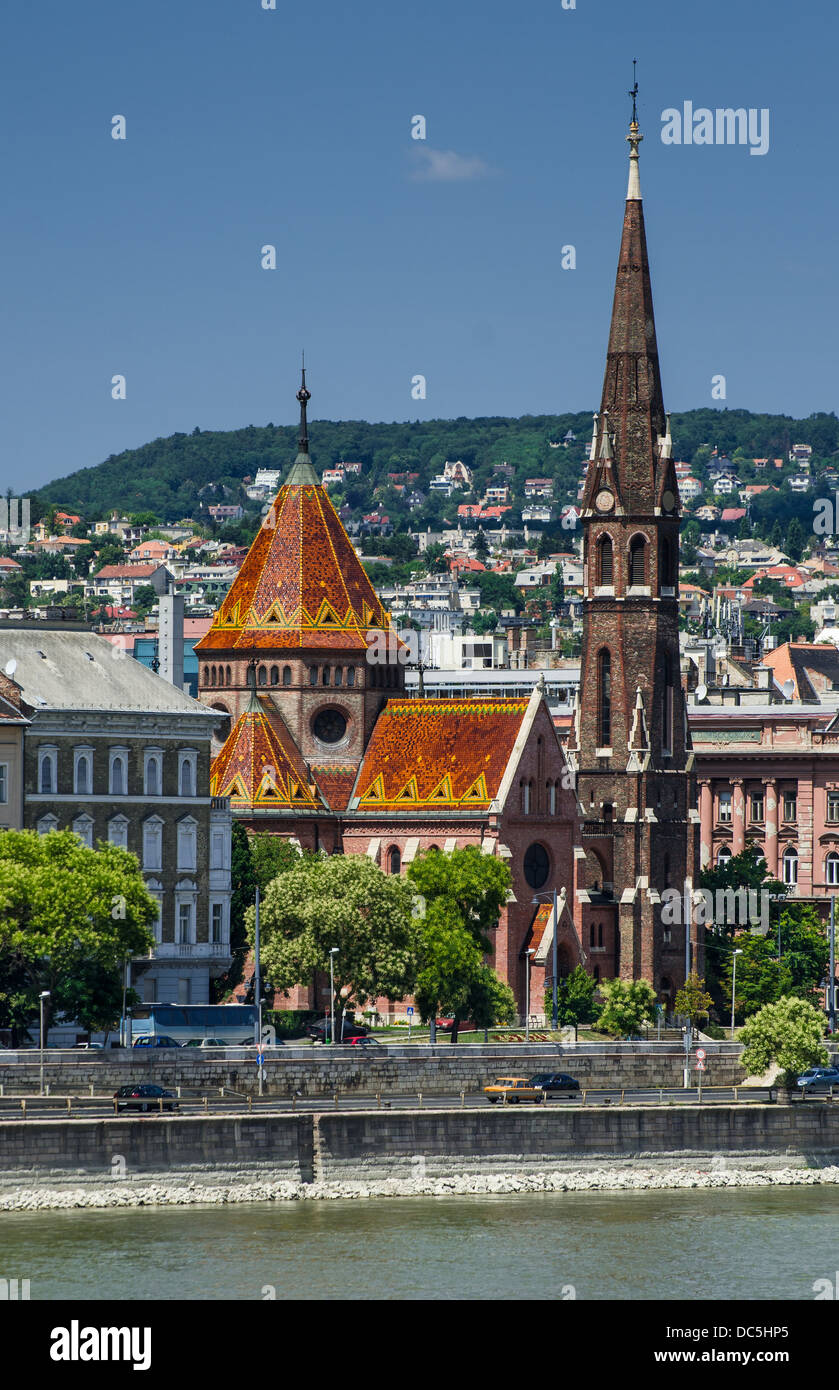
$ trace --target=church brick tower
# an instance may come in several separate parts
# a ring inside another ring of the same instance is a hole
[[[676,889],[690,901],[697,850],[697,820],[693,764],[680,671],[678,617],[679,492],[673,463],[669,421],[664,412],[638,164],[640,135],[635,106],[629,133],[630,169],[600,414],[595,417],[583,499],[584,623],[580,703],[570,744],[578,768],[578,794],[583,813],[582,843],[586,853],[586,883],[583,892],[583,942],[595,941],[604,952],[600,975],[647,979],[670,1007],[686,972],[685,910],[662,917],[661,895],[665,888]]]

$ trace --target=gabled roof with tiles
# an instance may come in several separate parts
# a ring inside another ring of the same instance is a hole
[[[475,700],[390,699],[378,719],[360,769],[352,805],[360,812],[401,811],[487,811],[498,794],[530,705],[528,699],[487,699]]]
[[[253,692],[248,706],[239,718],[220,752],[211,764],[211,795],[230,796],[232,810],[242,812],[252,810],[276,812],[284,810],[309,811],[325,809],[317,787],[312,785],[304,762],[283,720],[269,700],[262,701]]]
[[[310,460],[305,409],[310,395],[304,381],[298,396],[301,406],[301,432],[299,453],[286,483],[282,486],[207,633],[195,647],[199,651],[247,649],[366,650],[368,629],[390,629],[390,621]]]

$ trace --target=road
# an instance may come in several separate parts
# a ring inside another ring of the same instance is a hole
[[[248,1098],[244,1096],[206,1097],[182,1094],[177,1113],[184,1116],[245,1114],[252,1113],[266,1114],[296,1112],[307,1113],[339,1110],[398,1110],[479,1108],[501,1110],[500,1104],[491,1107],[483,1093],[434,1096],[358,1095],[320,1096],[269,1096]],[[703,1088],[701,1098],[697,1090],[647,1088],[631,1090],[595,1090],[565,1095],[544,1102],[548,1107],[565,1109],[609,1105],[691,1105],[721,1103],[767,1103],[773,1094],[766,1088],[737,1088],[736,1098],[734,1088]],[[0,1120],[104,1118],[114,1116],[114,1102],[110,1096],[78,1097],[56,1096],[43,1097],[28,1093],[0,1098]],[[828,1097],[814,1095],[807,1098],[809,1104]],[[152,1114],[159,1113],[159,1102],[152,1102]],[[142,1112],[131,1110],[119,1113],[134,1115]],[[521,1102],[528,1108],[533,1108],[531,1102]]]

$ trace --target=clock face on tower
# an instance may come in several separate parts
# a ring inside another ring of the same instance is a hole
[[[595,506],[599,512],[608,512],[614,507],[614,498],[612,494],[609,490],[604,488],[599,491],[595,498]]]
[[[676,503],[676,498],[674,493],[668,489],[662,494],[662,507],[665,512],[671,512],[675,509]]]

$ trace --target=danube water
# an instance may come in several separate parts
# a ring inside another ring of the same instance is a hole
[[[554,1193],[502,1196],[304,1201],[201,1207],[0,1213],[0,1278],[29,1279],[31,1300],[414,1299],[743,1300],[813,1299],[815,1281],[835,1278],[839,1263],[839,1189],[822,1187],[604,1193]]]

